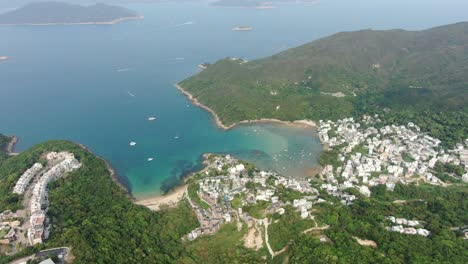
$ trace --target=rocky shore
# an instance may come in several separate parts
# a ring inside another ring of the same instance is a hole
[[[265,123],[278,123],[286,125],[312,127],[316,127],[316,123],[311,120],[306,120],[286,121],[275,119],[270,118],[266,118],[251,120],[245,120],[229,125],[224,125],[216,112],[207,106],[201,103],[191,94],[178,84],[175,84],[176,88],[183,94],[195,105],[209,112],[213,115],[215,124],[220,128],[227,130],[231,129],[241,124]]]

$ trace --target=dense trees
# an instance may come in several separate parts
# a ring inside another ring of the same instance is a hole
[[[5,150],[6,150],[7,146],[11,139],[11,138],[0,133],[0,164],[9,157],[8,156],[8,155]]]
[[[450,120],[446,120],[446,112],[459,111],[466,113],[468,75],[466,74],[467,54],[464,48],[468,42],[467,23],[459,23],[417,32],[399,30],[379,31],[368,30],[340,33],[285,51],[270,57],[245,63],[228,58],[218,61],[202,72],[181,82],[180,85],[199,101],[214,110],[225,124],[229,125],[240,121],[264,118],[275,118],[283,120],[318,119],[335,119],[349,116],[354,111],[368,113],[375,104],[381,109],[388,107],[395,110],[399,121],[417,121],[425,131],[429,131],[436,137],[454,139],[447,144],[459,143],[463,129],[466,137],[466,115],[450,115]],[[414,120],[414,116],[422,107],[430,113],[419,116]],[[407,110],[418,110],[411,113],[403,112]]]
[[[112,181],[105,162],[75,144],[64,141],[53,141],[40,144],[6,161],[0,167],[0,207],[14,209],[21,208],[21,197],[10,195],[12,186],[22,172],[38,160],[43,152],[65,150],[73,152],[84,166],[66,177],[50,184],[50,209],[48,214],[53,224],[51,236],[44,247],[71,246],[77,263],[266,263],[281,263],[286,259],[293,263],[466,263],[468,259],[468,242],[457,228],[468,225],[468,192],[466,186],[458,184],[447,187],[424,185],[418,186],[397,184],[393,192],[388,191],[384,185],[372,188],[371,198],[361,197],[351,206],[343,206],[337,199],[324,193],[319,195],[329,202],[314,205],[312,213],[320,226],[329,225],[329,229],[302,234],[304,230],[316,225],[313,220],[302,220],[292,207],[286,207],[285,215],[274,214],[269,229],[270,243],[276,252],[286,246],[286,252],[274,258],[263,258],[268,255],[265,248],[255,251],[244,248],[243,239],[247,232],[246,225],[239,232],[235,223],[224,225],[219,232],[212,236],[201,237],[191,243],[180,238],[199,225],[188,203],[184,201],[176,208],[155,212],[134,204],[128,199],[125,192]],[[391,224],[384,217],[391,216],[421,220],[425,229],[432,231],[429,237],[406,235],[387,231],[384,227]],[[269,204],[265,203],[244,210],[263,218],[263,209]],[[279,195],[288,200],[298,198],[298,194],[280,188]],[[359,245],[355,238],[373,240],[378,244],[376,248]],[[12,258],[2,256],[0,263],[5,263]],[[29,248],[22,253],[29,254],[38,248]],[[442,168],[458,173],[456,168]],[[326,241],[320,241],[318,236],[326,236]],[[401,199],[403,203],[394,203]]]
[[[319,218],[331,226],[325,233],[333,243],[320,243],[317,238],[301,235],[291,245],[291,260],[295,263],[435,263],[466,263],[468,256],[466,252],[468,241],[464,240],[458,233],[449,228],[468,225],[468,206],[466,188],[457,186],[447,188],[423,185],[419,187],[403,185],[397,185],[394,192],[385,191],[385,186],[378,186],[372,190],[374,195],[369,199],[364,198],[356,201],[352,206],[333,206],[329,204],[321,204],[322,209]],[[420,236],[406,235],[387,231],[384,227],[391,224],[383,218],[390,215],[412,219],[422,220],[426,228],[431,231],[431,235],[427,238]],[[377,244],[377,248],[366,247],[359,245],[353,237],[374,240]],[[400,204],[392,203],[397,199],[406,199],[406,203]]]
[[[186,254],[180,238],[198,225],[198,223],[188,203],[181,203],[177,208],[159,212],[153,212],[146,208],[132,203],[127,197],[125,191],[120,188],[111,178],[104,161],[78,146],[70,142],[62,141],[53,141],[38,145],[6,161],[0,168],[0,200],[2,209],[7,208],[16,209],[20,207],[20,197],[10,195],[12,185],[22,172],[37,160],[42,153],[49,151],[56,151],[65,150],[73,152],[83,165],[80,169],[73,172],[64,179],[60,179],[50,185],[50,209],[48,214],[53,224],[51,236],[46,247],[65,246],[73,247],[73,253],[76,258],[75,263],[161,263],[172,262]]]

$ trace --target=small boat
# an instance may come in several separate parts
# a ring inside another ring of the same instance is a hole
[[[175,136],[174,139],[179,139],[179,136]]]
[[[237,31],[249,31],[253,30],[253,27],[249,26],[237,26],[233,28],[232,29],[232,30]]]
[[[146,160],[149,162],[155,160],[153,159],[155,158],[151,157]]]
[[[156,119],[156,117],[148,117],[148,121],[155,121]]]
[[[131,141],[129,145],[131,146],[135,146],[136,144],[136,142],[132,141],[132,143]]]

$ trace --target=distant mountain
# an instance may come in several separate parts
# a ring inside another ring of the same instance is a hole
[[[383,31],[366,30],[339,33],[290,50],[285,51],[268,58],[247,62],[228,58],[214,63],[197,75],[183,81],[179,84],[196,99],[216,112],[223,123],[229,125],[244,120],[250,120],[262,118],[273,118],[285,120],[310,119],[314,120],[346,117],[356,110],[376,106],[381,109],[387,108],[398,110],[464,111],[468,110],[468,23],[464,22],[420,31],[389,30]]]
[[[98,3],[110,4],[115,5],[125,4],[140,3],[154,3],[166,1],[167,0],[60,0],[60,2],[70,3],[71,4],[88,5]],[[0,0],[0,8],[18,8],[30,3],[44,2],[46,0]],[[183,0],[171,0],[174,1],[185,1]]]
[[[58,2],[39,2],[27,4],[23,7],[4,14],[0,15],[0,25],[25,25],[66,24],[110,24],[129,19],[139,19],[143,17],[133,11],[122,7],[103,4],[97,4],[89,6],[82,6],[73,4]]]
[[[271,7],[275,4],[296,3],[300,2],[301,3],[317,3],[320,1],[318,0],[218,0],[214,2],[213,1],[213,5],[219,6],[234,7],[256,7],[260,8],[265,7]]]

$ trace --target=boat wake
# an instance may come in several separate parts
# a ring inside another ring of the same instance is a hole
[[[179,27],[187,25],[191,25],[195,23],[190,21],[188,22],[187,22],[171,26],[169,27]]]
[[[135,94],[134,94],[129,91],[127,91],[128,95],[132,97],[135,97]]]
[[[133,70],[133,68],[127,68],[123,69],[117,69],[116,72],[124,72]]]

